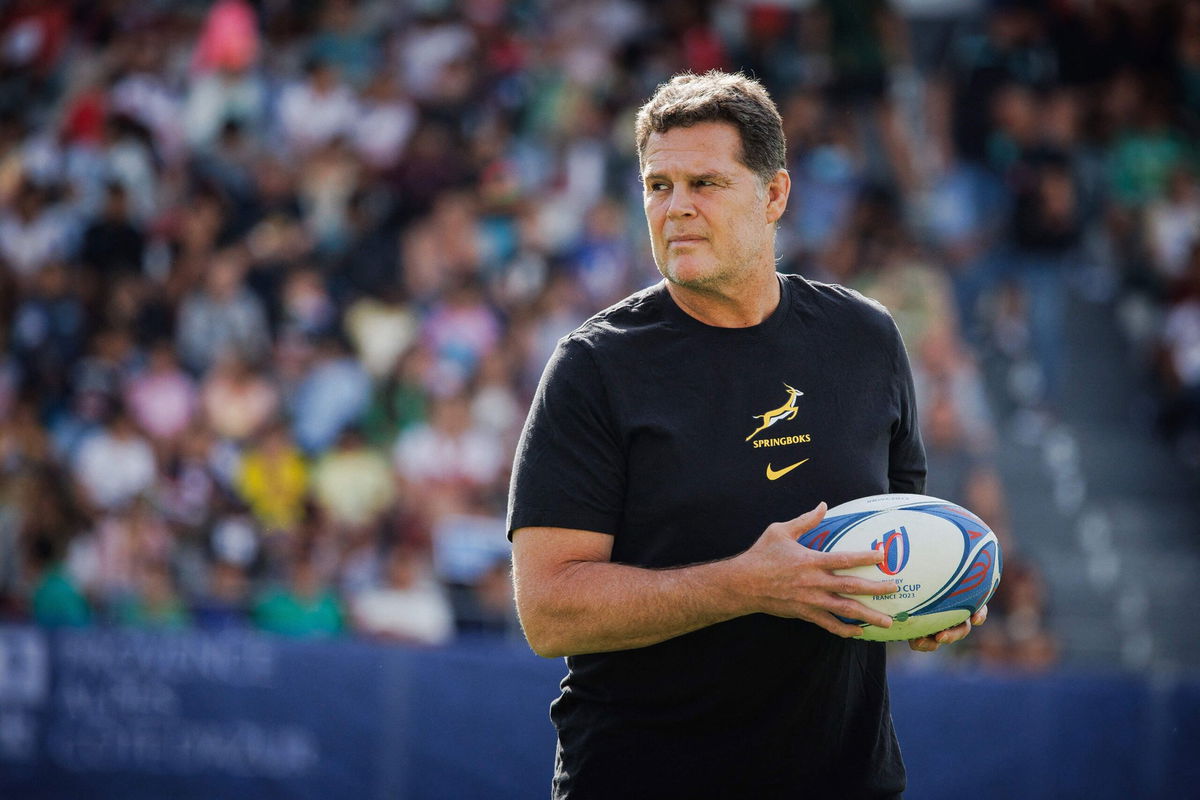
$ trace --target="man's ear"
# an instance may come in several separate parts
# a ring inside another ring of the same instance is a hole
[[[780,169],[775,174],[771,181],[767,184],[765,192],[766,196],[766,223],[775,224],[782,216],[786,208],[791,186],[789,173],[784,169]]]

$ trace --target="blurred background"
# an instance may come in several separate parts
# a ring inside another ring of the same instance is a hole
[[[1159,796],[1200,741],[1200,632],[1193,584],[1200,556],[1200,0],[709,0],[705,2],[613,0],[102,0],[0,1],[0,629],[0,786],[12,796],[242,796],[541,797],[554,745],[545,711],[563,667],[528,654],[514,617],[503,515],[513,448],[538,377],[556,341],[593,313],[659,278],[648,251],[631,125],[638,105],[678,70],[741,69],[766,84],[783,112],[794,192],[779,231],[780,270],[855,287],[892,309],[912,357],[930,468],[928,491],[976,510],[1002,537],[1006,570],[986,627],[935,656],[892,650],[896,717],[907,747],[953,729],[929,707],[951,696],[1013,734],[990,764],[1002,797]],[[962,754],[921,755],[909,755],[915,797],[935,797],[972,784],[929,771],[968,767]],[[471,735],[490,743],[460,764],[450,758]],[[1045,740],[1020,743],[1037,718]],[[1082,750],[1060,751],[1086,729]]]

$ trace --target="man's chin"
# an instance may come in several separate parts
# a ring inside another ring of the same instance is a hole
[[[709,265],[668,263],[665,269],[660,269],[660,273],[671,283],[679,287],[700,290],[711,287],[716,284],[720,283],[720,274]]]

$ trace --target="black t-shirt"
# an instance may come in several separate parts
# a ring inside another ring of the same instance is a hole
[[[908,362],[898,331],[885,309],[849,290],[786,275],[778,308],[761,325],[737,330],[707,326],[680,310],[661,283],[600,313],[560,342],[539,386],[516,457],[509,510],[508,530],[536,526],[584,529],[613,535],[612,561],[657,569],[729,557],[747,549],[770,523],[793,518],[825,500],[830,506],[868,494],[922,491],[925,469]],[[684,797],[826,798],[887,797],[900,794],[906,780],[890,717],[883,645],[838,638],[807,622],[755,613],[643,648],[567,658],[569,671],[550,713],[559,732],[555,798]]]

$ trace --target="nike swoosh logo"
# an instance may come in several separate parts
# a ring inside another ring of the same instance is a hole
[[[782,477],[797,467],[805,463],[811,459],[804,459],[788,466],[777,470],[773,469],[769,463],[766,467],[766,475],[767,479],[773,481]]]

